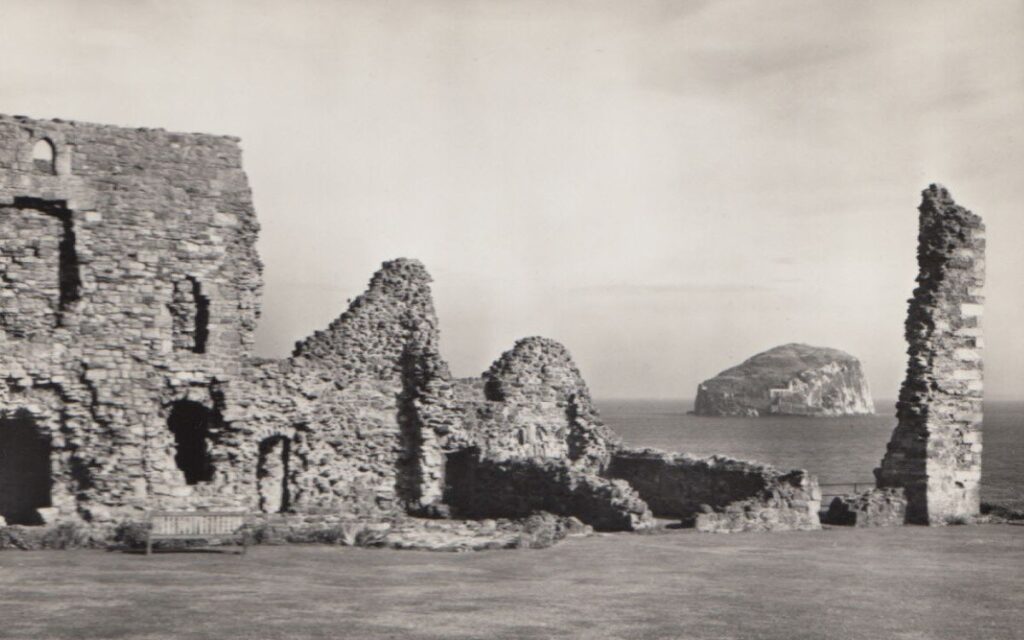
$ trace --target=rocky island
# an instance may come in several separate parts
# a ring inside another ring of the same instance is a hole
[[[793,343],[780,346],[758,354],[698,385],[694,411],[695,415],[756,417],[766,415],[839,416],[873,414],[874,410],[869,388],[859,361],[851,355],[836,349]]]

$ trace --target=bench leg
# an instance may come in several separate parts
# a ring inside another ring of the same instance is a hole
[[[146,543],[146,555],[148,556],[152,554],[152,541],[151,536],[147,534]]]

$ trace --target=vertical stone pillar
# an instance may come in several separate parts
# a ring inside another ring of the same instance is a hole
[[[981,321],[983,299],[985,231],[981,218],[955,203],[946,189],[934,184],[924,191],[920,207],[917,286],[911,299],[905,327],[909,360],[897,407],[897,424],[880,467],[875,472],[878,487],[904,487],[908,501],[907,522],[921,524],[941,524],[969,519],[978,514],[980,505],[982,402],[983,393],[981,352],[983,345]]]

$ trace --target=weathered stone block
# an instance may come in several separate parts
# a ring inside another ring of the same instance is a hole
[[[866,527],[879,527],[902,526],[906,518],[907,501],[902,489],[872,489],[859,495],[838,496],[833,499],[822,521],[826,524],[845,526]]]

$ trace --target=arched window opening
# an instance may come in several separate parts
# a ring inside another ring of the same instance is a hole
[[[48,139],[44,138],[37,141],[33,147],[33,165],[37,171],[49,174],[55,174],[55,149],[52,142]]]
[[[211,438],[211,431],[216,429],[219,424],[219,414],[197,402],[182,400],[174,404],[168,418],[168,427],[174,435],[176,444],[175,462],[184,475],[186,483],[190,485],[212,481],[214,473],[214,467],[209,450],[209,442]]]
[[[52,482],[50,462],[51,443],[49,437],[39,430],[31,417],[18,415],[12,418],[0,419],[0,514],[8,524],[33,525],[43,524],[37,509],[51,506],[51,496]]]
[[[291,441],[283,436],[273,436],[262,441],[259,446],[259,455],[257,467],[257,477],[261,511],[265,513],[277,513],[287,511],[290,507],[290,492],[289,488],[290,466],[290,455]]]

